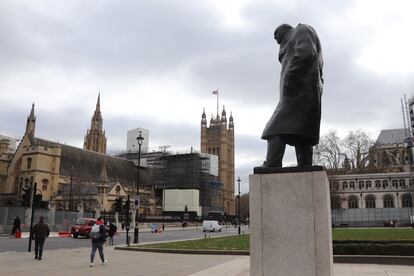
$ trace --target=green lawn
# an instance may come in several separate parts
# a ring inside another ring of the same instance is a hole
[[[404,242],[411,241],[414,245],[414,229],[410,228],[373,228],[349,229],[343,228],[345,229],[333,229],[333,241],[343,242],[344,241],[377,241]],[[218,250],[249,250],[249,235],[236,235],[238,236],[222,237],[220,238],[204,239],[176,242],[166,243],[150,244],[141,246],[139,247],[151,248],[182,249]]]
[[[239,235],[237,236],[224,237],[218,238],[193,240],[177,242],[166,243],[152,244],[148,244],[139,247],[150,248],[154,248],[177,249],[191,249],[214,250],[249,250],[249,235]]]
[[[414,228],[370,228],[352,229],[348,229],[333,229],[333,241],[346,241],[350,240],[357,241],[355,240],[376,241],[405,241],[409,240],[414,242]]]

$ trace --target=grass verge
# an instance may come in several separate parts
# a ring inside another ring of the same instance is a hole
[[[408,228],[386,228],[382,229],[374,228],[366,228],[364,229],[333,229],[333,253],[336,255],[387,255],[414,256],[414,229]],[[235,236],[208,239],[204,239],[164,243],[150,244],[139,246],[142,248],[152,248],[184,250],[249,250],[249,235],[239,235]]]
[[[149,244],[140,246],[140,247],[147,248],[176,249],[184,249],[207,250],[249,250],[249,235],[239,235],[237,236],[224,237],[209,239],[210,238],[204,239],[194,240],[175,242],[165,243]]]

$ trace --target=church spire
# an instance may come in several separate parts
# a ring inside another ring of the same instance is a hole
[[[100,112],[100,91],[98,94],[98,100],[97,101],[95,113],[98,112]]]
[[[30,117],[33,118],[34,118],[34,103],[32,103],[32,109],[31,107]]]
[[[94,114],[91,120],[91,126],[87,133],[85,137],[84,144],[84,149],[90,150],[103,153],[106,153],[106,140],[105,133],[103,130],[103,122],[102,115],[100,109],[100,94],[99,92],[96,107]]]
[[[32,106],[30,114],[27,118],[26,130],[26,134],[28,134],[32,136],[34,136],[35,130],[35,126],[36,118],[34,114],[34,103],[32,103]]]

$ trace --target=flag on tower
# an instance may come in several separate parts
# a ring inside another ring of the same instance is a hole
[[[211,92],[215,95],[218,95],[218,89]]]

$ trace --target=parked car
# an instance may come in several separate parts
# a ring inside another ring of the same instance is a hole
[[[89,237],[90,232],[92,227],[95,223],[96,219],[92,218],[78,218],[76,222],[71,228],[71,236],[72,234],[73,238],[77,238],[78,236],[82,236]]]
[[[218,222],[217,220],[204,220],[203,223],[203,232],[209,231],[214,232],[216,231],[221,232],[222,228],[222,227]]]

